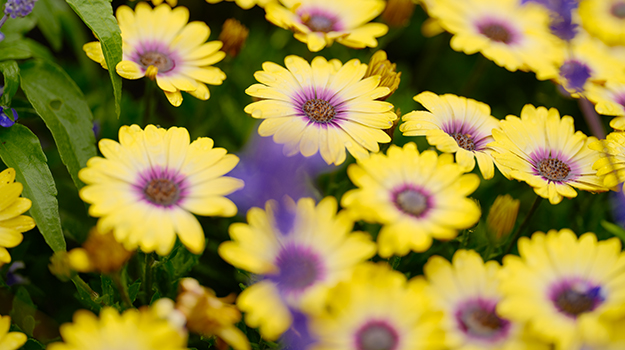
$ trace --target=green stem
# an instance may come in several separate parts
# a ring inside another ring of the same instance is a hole
[[[154,94],[154,88],[156,83],[150,79],[146,79],[146,84],[144,92],[144,108],[145,106],[142,124],[143,127],[147,126],[150,121],[153,120],[154,108],[154,101],[155,103]]]
[[[129,296],[126,283],[125,284],[125,280],[122,276],[121,271],[118,271],[110,275],[115,284],[121,296],[122,301],[125,307],[128,308],[132,308],[133,306],[132,302]]]
[[[76,285],[76,287],[81,289],[89,294],[92,301],[96,302],[96,300],[100,297],[98,293],[93,290],[80,276],[76,275],[71,278],[72,282]]]
[[[152,296],[152,277],[153,271],[152,269],[154,261],[153,253],[145,253],[144,276],[143,280],[144,282],[145,303],[146,305],[150,303]]]
[[[536,198],[527,214],[521,224],[512,237],[512,238],[502,256],[509,254],[513,247],[521,236],[522,233],[529,224],[531,218],[538,207],[541,203],[542,197],[537,195]]]

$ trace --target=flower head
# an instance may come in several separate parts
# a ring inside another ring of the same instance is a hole
[[[36,0],[7,0],[5,7],[4,13],[11,16],[11,18],[24,17],[31,13],[35,5]]]
[[[7,128],[8,127],[12,126],[17,121],[18,117],[18,115],[15,109],[11,108],[10,110],[12,114],[13,118],[10,117],[5,111],[6,108],[0,106],[0,126]]]
[[[353,222],[345,212],[336,213],[337,203],[333,197],[326,197],[317,206],[311,198],[300,199],[296,204],[278,206],[277,202],[269,201],[265,210],[258,208],[251,208],[247,213],[248,224],[240,223],[231,224],[229,232],[232,240],[222,243],[219,248],[219,253],[222,258],[234,266],[258,275],[258,282],[246,288],[240,295],[236,304],[246,315],[246,323],[251,327],[260,327],[260,332],[263,337],[270,340],[276,339],[289,328],[293,320],[290,309],[300,309],[307,312],[317,312],[324,302],[327,291],[339,281],[349,275],[356,264],[375,255],[375,247],[368,234],[361,232],[351,233]]]
[[[625,76],[620,76],[609,80],[602,85],[593,84],[589,86],[586,95],[589,100],[595,104],[595,110],[600,114],[614,116],[618,117],[610,120],[610,126],[615,129],[620,130],[625,130]]]
[[[88,239],[84,242],[82,248],[75,248],[68,252],[69,265],[76,271],[83,272],[90,272],[95,271],[101,273],[112,273],[120,270],[125,263],[132,257],[133,252],[126,250],[115,238],[112,232],[102,233],[97,230],[95,226],[89,233]]]
[[[434,150],[427,150],[420,154],[414,143],[408,143],[402,148],[391,144],[386,156],[379,153],[348,167],[348,176],[358,188],[347,192],[342,198],[341,203],[353,217],[384,224],[378,236],[379,254],[382,258],[396,254],[402,256],[411,251],[423,252],[431,246],[433,238],[447,240],[454,238],[458,230],[471,227],[479,220],[480,210],[476,203],[467,197],[479,187],[479,177],[474,174],[465,174],[459,165],[454,163],[451,155],[445,154],[438,156]]]
[[[579,13],[582,25],[587,31],[593,35],[598,37],[609,45],[625,45],[625,0],[581,0],[579,6]]]
[[[560,40],[550,33],[548,27],[549,15],[547,10],[536,4],[532,3],[521,4],[520,0],[468,0],[461,3],[454,0],[440,0],[427,9],[432,17],[439,18],[441,26],[454,35],[451,40],[451,47],[457,51],[462,51],[467,54],[472,54],[479,51],[487,58],[510,71],[535,69],[548,64],[557,57],[559,47],[563,45]]]
[[[604,186],[611,189],[615,189],[618,184],[625,182],[625,170],[622,165],[625,164],[625,132],[616,131],[607,135],[606,140],[596,141],[588,146],[592,149],[601,152],[604,156],[596,160],[592,167],[593,169],[597,170],[597,176],[601,178]]]
[[[551,204],[558,204],[565,197],[572,198],[578,196],[574,188],[595,192],[607,191],[592,169],[592,164],[602,156],[600,152],[589,149],[588,145],[596,141],[595,137],[588,137],[580,131],[575,132],[572,117],[568,116],[560,117],[559,112],[554,107],[548,110],[544,107],[535,107],[531,105],[526,105],[521,112],[521,118],[510,115],[500,122],[500,129],[493,129],[494,142],[490,144],[495,150],[494,156],[499,168],[506,177],[527,182],[539,196],[549,199]]]
[[[563,40],[572,40],[576,35],[578,26],[573,19],[573,11],[578,7],[579,0],[522,0],[523,3],[530,1],[538,3],[550,10],[551,14],[550,29],[554,34]]]
[[[211,66],[225,58],[225,53],[219,50],[223,44],[218,41],[206,42],[210,34],[210,29],[205,23],[196,21],[188,23],[189,11],[184,7],[177,7],[173,9],[166,4],[162,4],[153,9],[145,1],[137,4],[134,12],[130,7],[123,5],[118,8],[116,14],[123,40],[123,60],[117,64],[116,70],[119,75],[127,79],[138,79],[146,76],[151,79],[161,88],[172,105],[179,106],[182,102],[181,90],[187,92],[198,99],[207,100],[210,96],[206,84],[220,85],[226,77],[221,69]],[[107,69],[100,42],[90,42],[83,46],[87,56]]]
[[[411,350],[434,350],[443,348],[443,334],[440,327],[440,316],[432,312],[430,301],[424,290],[425,284],[423,279],[417,277],[407,282],[404,274],[393,270],[386,264],[363,263],[357,266],[351,278],[344,280],[331,290],[322,313],[312,317],[311,322],[312,333],[318,338],[318,343],[311,349],[347,349],[370,350],[374,349]]]
[[[491,131],[499,126],[499,120],[490,115],[490,107],[484,103],[450,94],[438,95],[426,91],[414,97],[415,101],[420,103],[430,111],[414,111],[403,116],[404,123],[399,127],[405,136],[412,136],[425,135],[429,143],[442,151],[456,154],[456,162],[466,171],[472,171],[475,166],[476,159],[484,179],[491,179],[494,175],[494,168],[492,156],[492,150],[487,144],[493,140]]]
[[[23,185],[15,180],[16,172],[12,167],[0,172],[0,236],[1,240],[0,247],[0,266],[11,261],[11,257],[6,248],[11,248],[15,247],[21,243],[23,239],[22,232],[25,232],[35,227],[35,222],[30,216],[21,215],[30,209],[32,203],[29,199],[20,197],[23,189]]]
[[[121,127],[119,131],[119,143],[108,139],[101,140],[98,145],[104,157],[93,157],[87,163],[87,167],[78,172],[80,179],[88,185],[80,190],[81,199],[92,205],[88,211],[92,216],[99,217],[97,229],[101,232],[113,231],[115,237],[128,251],[139,247],[145,252],[155,251],[161,255],[167,255],[172,249],[177,235],[185,246],[194,254],[199,254],[204,250],[205,240],[202,228],[192,213],[209,216],[234,216],[238,208],[225,196],[244,186],[241,180],[225,176],[238,162],[238,158],[222,148],[213,148],[213,139],[202,137],[190,143],[189,133],[185,128],[173,127],[168,130],[149,125],[143,130],[137,125]]]
[[[378,45],[376,38],[385,35],[389,28],[381,23],[367,23],[382,13],[385,7],[385,2],[381,0],[344,0],[340,1],[326,0],[282,0],[268,3],[265,9],[267,20],[284,29],[292,30],[296,39],[307,44],[310,52],[317,52],[336,41],[346,46],[354,48],[374,47]]]
[[[507,255],[504,259],[504,267],[500,275],[503,298],[497,307],[498,313],[509,319],[528,324],[532,332],[547,341],[555,343],[557,349],[578,349],[581,342],[594,343],[607,336],[608,325],[625,316],[625,288],[622,283],[625,264],[625,253],[621,252],[621,242],[616,238],[598,242],[594,233],[587,233],[578,238],[570,229],[564,229],[559,231],[551,230],[546,234],[539,232],[533,234],[531,239],[522,236],[518,243],[520,256]]]
[[[494,261],[483,262],[479,254],[474,251],[458,250],[454,255],[451,263],[439,256],[431,257],[424,267],[424,273],[429,282],[427,290],[430,295],[433,309],[443,311],[444,315],[442,325],[445,332],[445,337],[448,348],[452,349],[475,350],[548,349],[547,345],[524,335],[524,324],[502,317],[496,309],[503,296],[498,290],[499,285],[498,274],[500,270],[499,264]]]
[[[233,18],[230,18],[225,21],[222,27],[222,30],[219,36],[219,40],[224,43],[223,44],[222,50],[228,55],[232,57],[236,57],[243,46],[248,36],[249,32],[248,28],[246,27],[237,20]]]
[[[262,71],[255,72],[255,78],[261,83],[252,85],[246,90],[247,94],[264,100],[249,104],[244,110],[254,118],[265,119],[260,125],[258,131],[261,136],[272,136],[276,143],[284,144],[284,154],[293,155],[298,152],[307,157],[319,153],[328,164],[342,164],[346,158],[345,148],[358,159],[368,157],[370,151],[375,152],[379,151],[379,142],[390,142],[391,138],[382,130],[391,127],[393,122],[397,117],[391,103],[375,100],[388,95],[390,90],[386,87],[379,87],[380,77],[374,76],[363,79],[368,67],[354,58],[343,65],[336,59],[329,61],[322,57],[315,57],[311,64],[297,56],[287,56],[285,60],[286,69],[272,62],[264,62]]]
[[[0,316],[0,349],[7,350],[14,350],[21,349],[22,345],[24,345],[28,339],[24,333],[18,332],[9,332],[10,327],[11,323],[11,316]]]
[[[187,320],[186,326],[191,332],[198,333],[205,337],[216,336],[230,345],[236,350],[250,350],[249,341],[243,332],[234,325],[241,320],[241,312],[232,303],[234,300],[234,294],[225,298],[217,298],[214,291],[210,289],[202,287],[197,280],[190,278],[183,278],[179,284],[179,293],[177,297],[175,308],[183,314]]]
[[[121,314],[112,307],[104,307],[100,312],[99,317],[86,310],[79,310],[74,314],[73,323],[63,324],[60,329],[63,342],[52,343],[46,349],[51,350],[114,350],[137,349],[164,350],[187,350],[187,334],[180,326],[160,317],[156,312],[156,308],[128,309]]]

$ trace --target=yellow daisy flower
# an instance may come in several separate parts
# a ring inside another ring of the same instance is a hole
[[[498,275],[500,267],[496,261],[489,261],[484,263],[480,255],[474,251],[459,250],[454,254],[452,264],[440,256],[431,257],[424,267],[424,273],[429,282],[427,290],[430,294],[433,309],[443,311],[444,315],[442,325],[445,332],[446,345],[449,349],[466,350],[517,350],[524,349],[528,350],[549,349],[548,345],[530,337],[526,334],[523,324],[502,317],[497,313],[496,308],[503,295],[498,291],[499,283]]]
[[[621,75],[610,79],[602,85],[593,85],[588,88],[585,95],[590,101],[596,104],[594,109],[600,114],[618,117],[610,120],[610,126],[615,129],[620,130],[625,130],[625,75]]]
[[[9,332],[11,321],[10,316],[0,316],[0,349],[5,350],[16,350],[21,348],[25,344],[28,339],[24,333],[18,332]]]
[[[432,312],[429,301],[424,291],[425,283],[422,278],[414,278],[407,282],[403,274],[393,270],[386,264],[363,263],[357,267],[351,279],[344,280],[330,291],[323,313],[312,317],[310,327],[314,338],[317,338],[317,343],[311,346],[311,350],[379,350],[383,349],[402,350],[434,350],[443,348],[443,335],[440,328],[440,315]]]
[[[256,118],[265,119],[260,125],[258,131],[261,136],[272,136],[275,143],[284,144],[285,155],[293,155],[299,152],[306,157],[319,153],[328,164],[342,164],[346,158],[345,147],[357,160],[368,157],[369,151],[379,152],[379,143],[391,142],[391,137],[383,130],[390,128],[398,117],[393,111],[393,105],[387,102],[375,100],[387,96],[390,92],[389,88],[379,86],[380,76],[363,77],[368,67],[355,58],[342,65],[337,59],[328,61],[322,57],[315,57],[310,64],[300,57],[291,55],[285,58],[286,69],[272,62],[264,62],[262,71],[256,72],[254,76],[261,83],[250,86],[245,92],[249,95],[263,100],[245,106],[245,112]]]
[[[265,7],[269,2],[276,1],[274,0],[227,0],[229,1],[233,1],[240,7],[245,10],[250,9],[256,5],[260,7]],[[222,0],[205,0],[210,4],[214,4],[224,1]]]
[[[124,350],[128,349],[143,350],[187,350],[187,334],[182,325],[175,324],[158,316],[156,310],[151,308],[131,309],[124,311],[121,315],[113,307],[103,307],[98,317],[86,310],[79,310],[74,314],[73,322],[61,325],[60,332],[64,342],[51,343],[46,350]]]
[[[439,20],[441,26],[454,35],[450,43],[453,49],[470,55],[479,51],[487,58],[510,71],[534,69],[538,69],[556,59],[558,54],[558,47],[563,46],[562,41],[550,33],[548,26],[549,22],[549,15],[546,9],[535,3],[521,4],[521,0],[468,0],[464,1],[448,0],[438,0],[434,6],[428,7],[429,14]]]
[[[569,228],[558,231],[552,230],[547,233],[537,232],[531,238],[523,237],[518,242],[520,256],[507,255],[504,259],[500,287],[503,297],[497,307],[497,312],[504,317],[519,322],[527,323],[533,333],[556,345],[556,349],[579,349],[582,342],[596,343],[608,338],[609,328],[605,326],[625,316],[625,253],[621,252],[621,242],[616,238],[598,242],[594,233],[587,233],[578,238]]]
[[[353,222],[345,212],[336,213],[337,203],[335,197],[326,197],[317,206],[311,198],[300,199],[297,203],[289,203],[278,206],[277,202],[268,201],[265,210],[256,207],[249,210],[247,215],[248,223],[235,223],[230,226],[230,236],[232,240],[221,244],[218,251],[223,259],[236,267],[258,275],[258,282],[246,288],[237,299],[237,307],[246,314],[246,323],[251,327],[260,327],[260,333],[265,339],[274,340],[289,328],[292,322],[292,318],[289,308],[300,309],[310,312],[316,312],[322,305],[328,290],[342,279],[350,275],[354,265],[375,255],[375,247],[368,234],[361,232],[352,233]]]
[[[592,167],[593,169],[597,170],[597,176],[601,178],[604,186],[611,189],[615,189],[618,184],[625,182],[625,132],[616,131],[607,135],[606,140],[601,140],[588,145],[592,149],[601,152],[604,156],[595,161]]]
[[[453,162],[453,156],[449,154],[437,155],[435,150],[427,150],[420,154],[414,143],[408,143],[402,148],[391,144],[386,156],[379,153],[349,166],[347,171],[351,180],[358,188],[347,192],[340,202],[354,218],[383,224],[378,237],[379,255],[385,258],[395,254],[402,256],[410,251],[423,252],[431,246],[432,239],[449,240],[456,236],[458,230],[471,227],[479,220],[481,212],[477,204],[467,196],[475,191],[479,185],[479,177],[474,174],[464,174],[460,166]]]
[[[293,31],[296,39],[307,44],[310,52],[317,52],[336,41],[341,44],[353,48],[377,47],[378,43],[376,38],[385,35],[389,28],[381,23],[368,23],[383,12],[386,4],[384,0],[280,0],[267,4],[265,8],[267,20],[280,27]]]
[[[12,167],[0,172],[0,236],[1,240],[0,247],[0,266],[11,261],[11,257],[6,248],[11,248],[15,247],[21,243],[23,239],[22,233],[30,230],[35,227],[35,221],[29,216],[21,215],[30,209],[32,203],[29,199],[20,197],[24,186],[20,182],[15,182],[15,171]]]
[[[450,94],[439,95],[426,91],[414,97],[415,101],[421,103],[428,111],[414,111],[402,116],[404,123],[399,127],[404,136],[426,136],[428,143],[435,146],[441,151],[456,154],[456,161],[467,173],[475,168],[476,159],[483,177],[490,180],[494,175],[494,168],[491,148],[486,145],[493,140],[491,130],[499,126],[499,120],[490,115],[490,107],[484,103]]]
[[[233,202],[224,197],[243,186],[242,180],[223,176],[235,167],[239,159],[222,148],[213,148],[213,139],[202,137],[190,143],[189,132],[185,128],[173,127],[168,130],[149,125],[143,130],[137,125],[121,127],[119,131],[119,143],[108,139],[101,140],[98,145],[104,157],[93,157],[79,173],[80,179],[87,185],[80,190],[80,197],[92,206],[88,209],[91,216],[100,217],[97,227],[100,232],[113,231],[116,239],[128,250],[140,248],[145,252],[155,251],[162,256],[168,254],[173,247],[177,235],[185,246],[194,254],[199,254],[204,250],[205,240],[202,228],[192,213],[205,216],[235,216],[237,209]]]
[[[146,76],[156,82],[159,88],[163,90],[170,103],[178,107],[182,102],[181,90],[187,92],[198,99],[207,100],[210,94],[206,84],[221,85],[226,76],[219,68],[210,66],[224,59],[225,53],[218,50],[223,46],[220,41],[206,42],[210,34],[210,29],[205,23],[197,21],[188,23],[189,11],[184,7],[177,7],[173,9],[166,4],[162,4],[153,9],[145,1],[137,4],[134,12],[130,7],[123,5],[117,8],[116,15],[121,31],[123,42],[123,57],[116,67],[117,74],[127,79],[139,79]],[[83,46],[87,56],[107,69],[100,42],[90,42]]]
[[[564,197],[572,198],[577,196],[577,192],[573,188],[594,192],[608,191],[602,184],[601,180],[592,169],[592,164],[601,157],[601,153],[590,149],[588,145],[596,141],[595,137],[588,137],[580,131],[575,131],[573,118],[569,116],[560,117],[558,110],[554,108],[548,110],[544,107],[535,107],[528,104],[521,110],[521,118],[510,115],[500,122],[500,129],[493,129],[493,136],[495,141],[489,145],[495,149],[494,156],[499,168],[506,177],[524,181],[530,185],[538,195],[544,198],[548,198],[551,204],[559,204]]]
[[[608,80],[618,75],[621,71],[625,72],[625,64],[621,63],[612,53],[609,47],[599,39],[591,36],[586,32],[579,29],[577,35],[570,41],[568,46],[561,52],[561,56],[550,66],[543,67],[535,73],[539,80],[553,79],[575,97],[579,97],[579,93],[586,91],[593,85],[597,84],[602,85]]]
[[[581,24],[591,34],[598,37],[608,44],[613,45],[625,45],[625,0],[581,0],[579,6],[579,14],[581,18]]]

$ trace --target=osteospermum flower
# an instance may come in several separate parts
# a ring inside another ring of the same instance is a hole
[[[188,23],[189,11],[184,7],[177,7],[172,10],[167,4],[162,4],[153,9],[145,1],[137,4],[134,12],[130,7],[123,5],[118,7],[116,15],[121,31],[123,42],[123,60],[117,64],[116,70],[119,75],[127,79],[138,79],[146,76],[156,82],[173,106],[179,106],[182,102],[182,90],[199,99],[208,100],[210,94],[206,84],[220,85],[226,77],[221,69],[211,66],[225,58],[225,53],[219,50],[223,44],[218,41],[206,42],[210,34],[210,29],[205,23],[197,21]],[[88,57],[107,68],[100,42],[91,42],[82,46]]]
[[[413,98],[430,111],[414,111],[403,116],[404,123],[399,127],[404,136],[426,136],[428,143],[435,146],[442,152],[456,153],[456,162],[466,171],[471,171],[475,168],[476,159],[484,179],[491,179],[494,175],[494,168],[491,148],[487,146],[492,140],[492,129],[497,128],[499,124],[499,120],[490,115],[490,107],[484,103],[450,94],[440,95],[425,91]]]
[[[29,199],[20,197],[24,186],[20,182],[15,182],[15,171],[12,167],[0,172],[0,266],[11,261],[11,257],[6,248],[13,248],[22,242],[23,238],[22,232],[25,232],[35,227],[35,222],[30,216],[21,215],[30,209],[32,203]]]
[[[367,23],[382,13],[385,7],[385,1],[379,0],[281,0],[279,1],[271,2],[265,7],[267,20],[282,28],[293,31],[296,39],[307,44],[310,52],[317,52],[336,41],[346,46],[354,48],[376,47],[378,43],[376,38],[385,35],[389,28],[381,23]]]
[[[552,230],[547,233],[537,232],[530,238],[522,237],[518,243],[520,256],[507,255],[504,259],[504,267],[502,271],[500,289],[504,297],[497,306],[497,310],[502,316],[515,321],[528,323],[533,333],[548,341],[555,343],[557,349],[579,349],[582,342],[596,343],[609,337],[607,325],[625,316],[625,253],[621,252],[621,243],[616,237],[598,243],[594,233],[587,233],[578,238],[569,228],[558,231]]]
[[[534,3],[521,4],[521,0],[469,0],[460,2],[455,0],[441,0],[432,3],[428,8],[430,15],[439,19],[441,26],[454,35],[450,43],[453,49],[470,55],[479,51],[487,58],[510,71],[534,69],[547,65],[557,57],[558,47],[562,45],[561,41],[548,31],[549,15],[547,10]]]
[[[429,301],[424,291],[425,284],[423,279],[415,278],[407,282],[403,274],[393,270],[386,264],[363,263],[357,267],[352,277],[343,281],[330,291],[323,313],[311,318],[311,329],[318,342],[309,349],[314,350],[328,349],[357,350],[389,349],[396,350],[431,350],[443,348],[443,335],[440,328],[440,316],[432,313]]]
[[[577,196],[577,192],[573,188],[594,192],[601,192],[607,190],[602,184],[600,179],[592,168],[592,164],[602,156],[600,152],[589,149],[588,145],[596,141],[595,137],[588,137],[580,131],[574,131],[573,117],[567,116],[560,117],[559,112],[554,107],[548,110],[544,107],[535,107],[528,104],[521,110],[521,118],[510,115],[500,122],[500,129],[493,129],[494,142],[490,144],[496,150],[494,156],[499,165],[499,168],[506,177],[524,181],[530,185],[538,195],[544,198],[548,198],[551,204],[558,204],[565,197],[572,198]]]
[[[582,26],[590,33],[600,38],[605,42],[611,45],[625,45],[625,0],[580,0],[579,10]]]
[[[113,231],[116,239],[129,250],[140,248],[145,252],[155,251],[162,256],[168,254],[173,247],[177,234],[183,244],[194,254],[203,252],[205,240],[202,228],[193,214],[212,216],[234,216],[238,208],[225,196],[244,186],[241,180],[224,176],[238,164],[238,157],[227,153],[224,148],[213,148],[213,139],[202,137],[190,143],[189,133],[185,128],[173,127],[168,130],[149,125],[143,130],[137,125],[121,127],[119,131],[119,143],[108,139],[101,140],[98,145],[104,157],[93,157],[87,163],[87,167],[78,172],[80,179],[88,185],[80,190],[81,198],[92,205],[89,210],[90,215],[100,217],[97,225],[100,232]]]
[[[328,289],[351,273],[354,265],[375,255],[375,247],[369,235],[363,232],[351,233],[353,222],[345,212],[336,213],[337,203],[334,197],[326,197],[316,206],[311,198],[300,199],[296,204],[278,206],[274,201],[267,202],[266,209],[254,208],[250,209],[247,214],[248,224],[238,223],[230,225],[230,235],[233,240],[222,243],[219,248],[219,253],[222,258],[234,266],[258,275],[258,282],[246,288],[237,298],[237,305],[246,315],[246,323],[251,327],[260,327],[260,333],[265,339],[274,340],[288,329],[293,320],[289,308],[302,309],[308,312],[314,312],[321,307]]]
[[[59,329],[64,342],[51,343],[46,349],[51,350],[124,350],[129,349],[162,350],[187,350],[187,334],[181,324],[176,324],[166,319],[160,318],[155,309],[145,307],[139,310],[135,309],[128,309],[121,314],[112,307],[104,307],[100,312],[99,317],[86,310],[78,310],[74,315],[72,323],[63,324]]]
[[[291,55],[285,58],[286,69],[272,62],[264,62],[262,71],[256,72],[254,76],[261,83],[250,86],[245,93],[263,100],[245,106],[245,112],[256,118],[266,119],[260,124],[258,131],[261,136],[272,136],[276,143],[284,144],[284,154],[293,155],[299,152],[306,157],[319,153],[328,164],[342,164],[346,158],[345,148],[357,159],[367,158],[370,151],[379,152],[379,142],[390,142],[391,138],[383,130],[391,127],[397,118],[391,103],[375,100],[389,95],[390,91],[388,87],[379,87],[380,76],[373,76],[363,79],[368,66],[354,58],[343,65],[336,59],[329,61],[322,57],[315,57],[311,64],[299,57]]]
[[[420,154],[414,143],[408,143],[402,148],[391,144],[387,154],[374,154],[370,158],[349,166],[347,171],[351,180],[358,188],[347,192],[340,202],[354,218],[381,223],[383,226],[378,236],[379,254],[382,258],[396,254],[402,256],[410,251],[423,252],[431,246],[433,238],[447,240],[454,238],[458,230],[471,227],[479,220],[480,210],[476,203],[467,197],[479,187],[479,177],[474,174],[465,174],[450,154],[437,155],[435,150],[427,150]]]
[[[525,335],[524,324],[501,317],[495,310],[503,295],[498,291],[499,281],[497,275],[500,269],[499,263],[492,261],[484,262],[476,251],[459,250],[454,254],[452,264],[440,256],[431,257],[424,267],[424,273],[430,283],[427,290],[430,294],[433,309],[443,311],[444,315],[442,325],[445,332],[446,345],[450,349],[471,350],[548,349],[548,345]]]
[[[613,132],[607,135],[606,140],[601,140],[589,145],[591,149],[601,152],[605,155],[599,159],[592,165],[593,169],[597,170],[597,174],[603,181],[603,185],[608,188],[613,189],[619,184],[625,181],[625,132]]]
[[[613,119],[609,122],[611,127],[618,130],[625,130],[625,76],[610,79],[602,85],[593,85],[589,87],[586,93],[587,98],[596,104],[595,108],[598,113],[605,115],[615,116],[618,117]]]
[[[0,349],[7,350],[16,350],[21,348],[21,346],[25,344],[28,338],[24,333],[18,332],[9,332],[11,321],[10,316],[0,316]]]

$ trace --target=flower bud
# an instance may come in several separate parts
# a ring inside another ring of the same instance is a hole
[[[507,195],[501,195],[497,197],[490,209],[487,218],[488,237],[495,242],[500,242],[505,237],[510,234],[515,225],[521,201],[513,199],[510,195],[506,194]]]
[[[384,21],[390,26],[395,27],[402,27],[407,26],[412,15],[415,7],[415,3],[411,0],[388,0],[386,7],[384,11],[381,16]]]
[[[387,59],[387,55],[385,51],[379,50],[372,56],[363,79],[372,76],[379,75],[381,78],[379,86],[388,87],[390,90],[389,94],[379,99],[385,100],[397,90],[400,82],[401,72],[396,72],[396,64],[392,63]]]
[[[90,232],[88,237],[81,248],[72,249],[68,254],[69,263],[72,269],[79,272],[88,272],[111,273],[118,271],[131,257],[133,253],[127,250],[118,242],[115,239],[112,232],[101,234],[95,226]]]
[[[223,25],[222,30],[219,36],[218,40],[223,42],[223,46],[221,50],[231,57],[236,57],[242,48],[248,36],[249,32],[248,28],[247,28],[237,20],[233,18],[230,18],[225,21]]]

